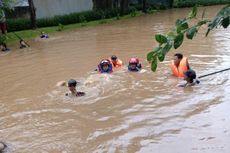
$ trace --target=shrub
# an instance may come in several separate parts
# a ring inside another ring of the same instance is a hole
[[[8,19],[7,22],[7,27],[8,31],[18,31],[27,29],[31,29],[30,28],[31,23],[29,19]]]

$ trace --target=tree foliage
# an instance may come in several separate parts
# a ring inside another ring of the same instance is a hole
[[[170,31],[166,34],[156,34],[155,37],[156,42],[157,40],[158,46],[153,49],[153,51],[149,52],[147,55],[147,59],[151,64],[151,70],[155,72],[157,68],[157,59],[161,62],[164,60],[166,55],[172,48],[177,49],[181,46],[185,38],[189,39],[193,39],[194,37],[202,26],[206,26],[207,28],[206,36],[208,36],[209,32],[215,28],[221,27],[226,28],[229,26],[230,22],[230,5],[227,5],[219,11],[215,17],[211,20],[204,19],[205,11],[205,9],[202,14],[201,19],[198,19],[197,16],[198,10],[196,6],[191,11],[186,18],[181,19],[177,19],[175,23],[175,27]],[[196,24],[189,26],[191,24],[189,24],[192,20],[196,20]]]
[[[0,10],[4,10],[3,11],[7,10],[11,10],[13,6],[14,3],[15,5],[16,0],[0,0]]]

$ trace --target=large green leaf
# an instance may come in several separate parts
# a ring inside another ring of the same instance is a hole
[[[165,56],[167,54],[172,47],[172,43],[170,42],[169,42],[160,50]]]
[[[197,13],[197,6],[194,6],[191,12],[189,13],[188,18],[192,18],[196,17]]]
[[[176,22],[177,23],[174,25],[179,26],[183,23],[183,20],[181,19],[177,19]]]
[[[180,47],[183,42],[184,37],[183,33],[179,33],[181,34],[178,34],[174,41],[174,48],[176,49]]]
[[[169,40],[174,40],[177,34],[175,33],[177,32],[169,31],[167,34]]]
[[[225,28],[227,28],[229,26],[230,22],[230,17],[226,17],[228,18],[224,18],[222,21],[221,25]]]
[[[186,37],[189,39],[193,39],[194,36],[197,32],[197,28],[196,27],[192,27],[189,29],[188,30],[186,34]]]
[[[161,47],[157,47],[155,48],[154,49],[154,50],[148,53],[147,56],[147,61],[151,62],[153,59],[154,57],[155,59],[155,57],[158,53],[159,50],[163,48]]]
[[[155,38],[158,43],[160,43],[160,45],[161,45],[167,42],[167,38],[163,35],[159,34],[157,34],[156,33]]]
[[[154,73],[156,71],[157,67],[157,58],[155,57],[152,62],[151,65],[151,69]]]
[[[165,53],[164,55],[163,52],[159,52],[157,55],[160,62],[164,61],[165,57]]]
[[[152,51],[148,53],[147,56],[147,61],[151,62],[153,58],[154,52]]]

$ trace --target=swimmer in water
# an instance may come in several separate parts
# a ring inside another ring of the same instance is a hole
[[[140,60],[136,58],[132,58],[129,60],[128,69],[129,71],[136,72],[141,70],[142,66],[139,61]]]
[[[69,92],[64,95],[68,96],[74,96],[78,97],[86,95],[85,94],[85,92],[81,92],[76,90],[77,81],[73,79],[71,79],[67,82],[63,81],[58,82],[56,86],[68,86],[69,90]]]
[[[0,143],[0,153],[2,153],[6,150],[7,146],[5,143],[1,142]]]
[[[26,43],[22,40],[19,41],[20,45],[20,49],[26,48],[27,47]]]
[[[100,73],[108,73],[109,74],[113,72],[113,67],[110,61],[111,60],[105,59],[104,59],[99,63],[97,71]]]
[[[110,59],[110,60],[112,64],[113,68],[118,68],[122,66],[123,64],[123,63],[116,55],[112,55]]]
[[[45,39],[49,38],[48,34],[44,33],[46,32],[41,32],[40,38]]]
[[[196,72],[193,70],[191,69],[187,71],[184,73],[184,80],[188,82],[184,83],[186,84],[178,85],[180,87],[190,87],[200,83],[200,81],[196,80]]]
[[[86,94],[84,92],[80,92],[76,90],[77,81],[73,79],[71,79],[68,81],[68,85],[69,91],[70,92],[66,93],[66,96],[73,96],[80,97],[78,96],[83,96]]]

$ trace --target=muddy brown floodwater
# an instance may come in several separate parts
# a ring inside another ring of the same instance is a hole
[[[173,26],[175,19],[184,17],[191,9],[173,9],[159,12],[155,14],[132,18],[94,27],[90,27],[52,34],[48,40],[35,39],[29,42],[32,47],[27,49],[20,50],[15,47],[9,52],[0,54],[0,140],[9,144],[10,152],[19,153],[120,153],[218,153],[229,153],[230,147],[230,117],[229,113],[230,107],[230,72],[221,73],[201,79],[201,84],[192,88],[182,89],[175,86],[180,81],[170,75],[169,62],[176,51],[172,51],[168,54],[165,62],[159,64],[159,68],[156,73],[152,73],[146,59],[146,53],[155,47],[154,34],[167,32]],[[202,29],[193,41],[186,41],[180,49],[189,59],[191,67],[197,71],[198,76],[218,70],[230,67],[230,28],[226,29],[217,29],[210,33],[209,37],[205,38],[206,29]],[[140,73],[128,73],[126,66],[110,75],[101,75],[93,72],[100,60],[115,54],[127,64],[129,57],[138,57],[142,62],[144,71]],[[67,89],[54,86],[58,81],[71,79],[71,77],[80,81],[79,89],[86,92],[86,97],[71,99],[64,96]],[[222,6],[207,7],[206,17],[212,17]]]

